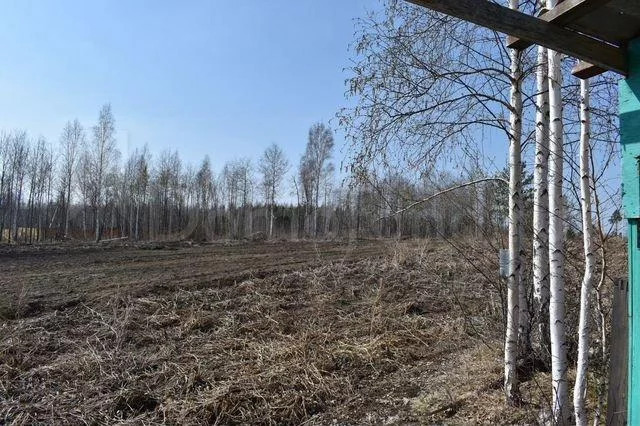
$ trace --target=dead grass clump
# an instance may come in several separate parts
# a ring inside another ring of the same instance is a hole
[[[537,387],[534,380],[523,383],[521,387],[524,403],[517,407],[509,406],[504,403],[504,396],[502,388],[501,350],[480,346],[465,349],[454,359],[445,362],[440,371],[429,379],[429,387],[424,389],[419,396],[411,400],[412,409],[421,422],[434,423],[513,424],[535,424],[542,407],[547,400],[547,390]]]
[[[152,396],[139,390],[126,390],[116,397],[114,404],[115,415],[118,417],[127,418],[131,414],[140,414],[145,412],[152,411],[158,406],[159,402]]]
[[[29,318],[2,321],[0,343],[0,423],[67,423],[272,424],[455,423],[531,423],[546,394],[534,382],[547,383],[547,377],[537,375],[522,385],[524,405],[515,409],[504,406],[501,387],[501,322],[487,301],[498,296],[482,275],[442,243],[406,241],[386,248],[386,256],[354,261],[322,259],[327,253],[311,252],[317,264],[286,270],[273,269],[254,271],[250,262],[238,275],[227,273],[219,279],[207,278],[208,260],[192,271],[196,284],[180,281],[150,286],[141,291],[86,299],[61,311],[47,309]]]

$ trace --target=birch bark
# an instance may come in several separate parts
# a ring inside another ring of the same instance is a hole
[[[505,344],[504,366],[505,370],[504,389],[507,402],[512,403],[516,402],[518,398],[518,380],[516,372],[516,366],[518,351],[519,307],[519,297],[521,270],[520,252],[521,246],[519,227],[521,204],[521,134],[522,130],[521,53],[514,49],[510,49],[511,71],[509,153],[509,166],[510,170],[509,189],[509,273],[507,285],[507,314]],[[513,10],[518,8],[518,0],[510,0],[510,6]]]
[[[547,48],[539,46],[537,60],[538,66],[536,74],[537,80],[536,115],[535,150],[536,154],[533,181],[534,185],[533,200],[533,257],[532,261],[535,308],[535,322],[537,329],[538,354],[548,365],[550,352],[549,331],[549,236],[548,232],[549,216],[548,171],[549,145],[549,104],[548,79]]]
[[[595,270],[595,258],[593,250],[593,230],[592,219],[590,158],[590,123],[589,100],[589,80],[580,80],[580,93],[581,97],[580,110],[581,131],[580,136],[580,171],[581,179],[580,183],[581,195],[582,225],[585,260],[585,268],[581,290],[579,325],[578,333],[579,337],[578,348],[578,356],[576,372],[576,379],[573,398],[576,424],[582,426],[588,423],[587,414],[585,404],[587,385],[587,374],[589,351],[589,323],[590,295],[593,285]]]
[[[552,387],[552,413],[554,424],[565,424],[570,423],[570,411],[568,405],[567,360],[567,350],[565,322],[564,241],[563,212],[563,130],[561,89],[562,85],[561,54],[559,52],[548,50],[549,68],[550,140],[549,165],[549,207],[550,213],[549,228],[550,298],[550,331],[551,353]],[[549,8],[557,6],[558,0],[550,0]]]

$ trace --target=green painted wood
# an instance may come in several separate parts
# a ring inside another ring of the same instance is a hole
[[[640,39],[636,39],[629,44],[628,59],[630,67],[628,78],[620,82],[619,91],[620,137],[622,148],[622,178],[623,208],[627,219],[632,218],[640,218],[640,126]]]
[[[640,424],[640,242],[638,232],[638,226],[640,219],[640,37],[629,43],[628,50],[629,76],[619,85],[620,122],[621,140],[623,156],[622,162],[623,207],[628,223],[629,288],[629,316],[628,405],[627,420],[629,425]]]
[[[632,425],[638,424],[640,420],[640,303],[640,254],[638,228],[638,219],[630,219],[628,222],[628,246],[629,268],[629,305],[628,330],[629,334],[628,351],[629,355],[628,362],[628,396],[627,424]]]

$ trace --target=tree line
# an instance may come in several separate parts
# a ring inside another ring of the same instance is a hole
[[[339,182],[333,161],[334,131],[321,122],[310,127],[304,152],[295,168],[277,143],[269,145],[258,159],[242,158],[227,162],[216,174],[207,155],[197,166],[182,161],[177,150],[152,154],[147,147],[136,148],[123,159],[116,145],[116,121],[110,105],[106,104],[100,109],[96,124],[88,128],[76,119],[65,123],[56,145],[41,138],[31,139],[26,131],[2,132],[0,136],[0,241],[8,243],[32,243],[64,239],[91,240],[126,238],[136,241],[174,239],[211,240],[217,239],[278,238],[436,237],[442,235],[492,233],[505,228],[507,191],[499,181],[487,182],[482,186],[458,191],[441,200],[436,207],[392,215],[407,204],[437,192],[441,188],[431,179],[413,179],[400,172],[387,173],[374,182],[360,182],[348,177]],[[468,178],[443,171],[438,178],[439,184],[456,185]],[[483,202],[482,219],[477,219],[469,207]],[[476,169],[475,175],[485,173]]]

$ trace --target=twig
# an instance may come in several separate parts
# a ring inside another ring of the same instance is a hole
[[[395,212],[390,215],[379,218],[378,221],[386,219],[393,217],[421,204],[422,204],[449,192],[466,187],[485,182],[500,182],[508,185],[508,181],[502,178],[495,178],[485,178],[467,182],[465,183],[448,188],[417,201],[402,209]]]

